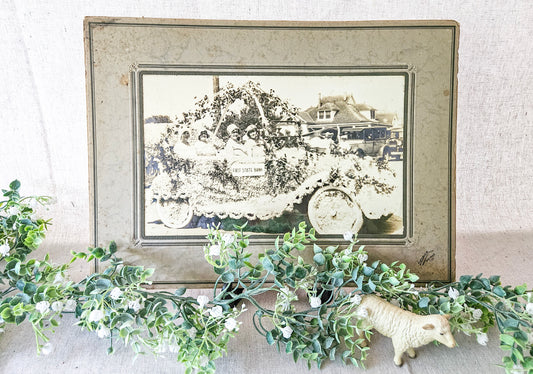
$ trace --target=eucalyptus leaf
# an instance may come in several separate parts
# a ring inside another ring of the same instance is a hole
[[[424,308],[428,307],[430,299],[428,298],[430,297],[422,297],[418,302],[418,304],[420,308]]]
[[[262,263],[263,267],[266,271],[271,272],[274,270],[274,266],[270,259],[268,257],[264,257],[262,261]]]
[[[391,284],[391,285],[396,286],[400,284],[400,281],[395,277],[391,277],[390,276],[389,281]]]
[[[322,253],[318,253],[314,255],[313,259],[316,264],[320,266],[324,265],[324,264],[326,260],[323,254]]]
[[[497,296],[504,297],[506,296],[506,293],[501,286],[497,286],[493,288],[493,291]]]
[[[20,181],[18,180],[13,180],[9,185],[9,187],[10,189],[15,191],[20,189],[21,185]]]
[[[375,269],[371,267],[365,266],[363,268],[363,274],[366,276],[371,276],[374,272]]]
[[[221,276],[221,280],[225,283],[230,283],[234,281],[235,277],[233,273],[234,272],[226,272]]]
[[[292,345],[293,345],[292,341],[288,341],[286,344],[286,348],[285,351],[288,355],[289,354],[292,352]]]
[[[268,331],[266,334],[266,338],[267,342],[269,345],[273,345],[274,343],[274,339],[271,331]]]
[[[297,266],[294,273],[295,277],[300,279],[304,278],[307,274],[307,270],[301,266]]]
[[[111,281],[108,279],[102,278],[97,280],[95,286],[99,289],[107,289],[111,287]]]

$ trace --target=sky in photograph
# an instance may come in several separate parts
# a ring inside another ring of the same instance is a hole
[[[303,110],[317,105],[319,94],[323,96],[336,95],[353,95],[357,103],[366,103],[381,111],[397,113],[399,120],[403,120],[404,104],[404,76],[257,76],[226,76],[220,75],[220,88],[230,82],[236,86],[240,86],[250,80],[260,83],[262,88],[266,91],[273,89],[277,95]],[[144,118],[154,115],[167,115],[172,119],[193,108],[196,100],[206,95],[212,95],[213,89],[213,81],[211,75],[143,75]]]

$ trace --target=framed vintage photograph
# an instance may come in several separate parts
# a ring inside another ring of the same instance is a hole
[[[347,22],[343,23],[207,21],[152,19],[113,19],[89,17],[85,21],[91,191],[91,212],[93,245],[101,245],[116,239],[126,259],[157,269],[157,283],[208,285],[216,279],[205,260],[202,249],[210,226],[229,231],[244,224],[258,253],[272,246],[275,238],[303,222],[316,229],[319,245],[342,244],[344,232],[352,231],[376,259],[405,262],[425,281],[435,280],[450,281],[455,277],[455,179],[455,121],[458,24],[450,21]]]

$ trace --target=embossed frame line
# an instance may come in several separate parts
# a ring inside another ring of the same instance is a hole
[[[135,137],[137,129],[132,125],[138,121],[135,71],[139,69],[167,66],[228,66],[234,69],[243,66],[242,61],[218,56],[219,60],[191,61],[186,58],[166,59],[172,52],[170,45],[189,53],[192,47],[180,45],[174,40],[148,39],[145,35],[154,34],[164,39],[170,30],[181,29],[192,35],[201,30],[216,39],[215,34],[239,32],[256,36],[265,33],[276,33],[290,40],[299,31],[318,34],[329,40],[328,32],[336,35],[341,31],[348,37],[344,43],[353,42],[356,35],[382,41],[381,47],[389,46],[385,52],[381,49],[377,59],[390,58],[394,64],[365,63],[324,64],[324,68],[396,66],[404,65],[409,67],[409,108],[406,123],[411,124],[408,135],[412,140],[408,152],[414,161],[409,167],[412,195],[408,215],[413,221],[404,244],[385,245],[377,239],[368,245],[372,255],[386,261],[403,260],[421,276],[421,281],[439,280],[447,281],[455,278],[455,139],[456,116],[458,24],[453,21],[388,21],[366,22],[280,22],[181,20],[87,17],[84,24],[87,76],[87,86],[91,236],[92,245],[102,245],[115,238],[127,259],[143,265],[158,267],[161,277],[154,283],[201,285],[211,284],[212,280],[197,276],[180,275],[183,269],[179,248],[196,247],[191,242],[186,245],[163,246],[156,242],[146,243],[139,242],[139,233],[134,222],[138,193]],[[422,199],[437,205],[425,197],[424,189],[428,176],[428,167],[420,167],[421,153],[430,161],[439,159],[437,178],[444,191],[439,196],[439,213],[445,226],[431,220],[432,213],[419,203]],[[428,81],[426,65],[433,63],[426,58],[430,55],[439,60],[444,67],[435,78],[441,82],[446,79],[448,83],[442,87]],[[290,67],[308,67],[294,62],[298,57],[290,56],[291,64],[246,62],[244,66]],[[427,150],[433,146],[443,151],[445,143],[447,157],[433,156]],[[113,157],[106,157],[115,151],[108,144],[110,139],[123,138]],[[429,134],[432,144],[428,144],[423,138],[434,130],[445,135],[442,139]],[[153,57],[147,58],[146,51],[150,49],[150,43],[155,51]],[[340,50],[344,60],[357,60]],[[194,48],[204,49],[208,45],[201,43]],[[444,99],[437,96],[438,90],[444,91]],[[440,113],[438,117],[431,117],[430,112]],[[160,256],[158,261],[150,259]],[[438,98],[438,103],[430,101]]]

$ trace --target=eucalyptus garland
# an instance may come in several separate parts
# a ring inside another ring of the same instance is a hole
[[[38,352],[48,354],[52,349],[48,336],[58,324],[64,313],[73,313],[78,320],[77,324],[84,329],[96,332],[97,336],[110,342],[108,353],[113,353],[113,340],[120,339],[136,353],[151,352],[157,355],[166,352],[175,353],[178,361],[186,365],[188,373],[199,372],[211,373],[215,371],[214,361],[226,352],[227,343],[239,329],[238,317],[245,309],[230,308],[225,304],[213,304],[205,295],[197,298],[186,297],[184,287],[172,292],[147,292],[142,286],[150,283],[149,278],[155,270],[126,264],[116,256],[117,248],[116,243],[110,243],[108,248],[89,248],[87,252],[73,252],[72,262],[78,260],[92,261],[96,259],[107,266],[103,272],[91,274],[80,282],[73,282],[68,279],[68,264],[58,266],[51,264],[48,255],[42,260],[26,259],[27,254],[31,253],[43,239],[47,226],[50,222],[36,217],[34,211],[36,204],[46,203],[49,199],[45,197],[19,197],[20,182],[14,180],[8,190],[2,190],[6,200],[0,202],[0,261],[6,265],[0,275],[0,284],[7,286],[0,294],[0,329],[6,324],[20,324],[28,319],[34,329]]]
[[[345,233],[346,247],[330,246],[323,249],[317,245],[314,230],[307,230],[304,222],[298,228],[276,240],[273,248],[260,255],[256,262],[251,262],[252,254],[246,250],[250,240],[241,227],[234,235],[223,234],[213,229],[208,236],[209,243],[205,248],[206,259],[219,275],[218,282],[233,284],[218,295],[219,299],[231,303],[244,299],[257,307],[254,317],[254,325],[257,331],[265,337],[268,343],[293,356],[294,360],[305,359],[309,367],[315,362],[319,368],[325,359],[334,360],[339,357],[343,362],[363,367],[369,349],[359,336],[363,333],[368,339],[371,332],[363,328],[364,313],[357,309],[362,295],[376,293],[392,303],[417,314],[449,314],[452,331],[475,336],[479,344],[486,345],[488,341],[487,331],[495,324],[500,331],[500,348],[511,353],[503,359],[503,366],[508,373],[533,373],[533,296],[525,284],[517,287],[501,286],[500,277],[461,276],[459,281],[447,284],[431,283],[422,288],[415,288],[418,276],[410,272],[404,263],[385,264],[379,261],[368,263],[368,254],[363,245],[358,247],[352,233]],[[267,291],[277,292],[274,309],[258,304],[254,296]],[[307,298],[309,309],[296,311],[293,303],[300,297]],[[310,262],[302,257],[312,244],[313,256]]]
[[[72,261],[92,261],[96,259],[107,266],[101,273],[94,273],[77,283],[68,279],[69,264],[54,265],[46,255],[43,260],[28,259],[28,255],[41,244],[50,221],[38,217],[35,212],[37,207],[50,201],[47,197],[20,197],[20,183],[16,180],[3,192],[4,200],[0,202],[0,284],[4,285],[0,291],[0,329],[9,324],[32,323],[39,353],[50,353],[49,333],[54,331],[64,313],[73,313],[81,327],[110,342],[108,353],[113,353],[113,344],[117,339],[132,347],[135,353],[150,352],[156,355],[166,352],[174,353],[178,361],[186,366],[188,372],[211,373],[215,371],[214,361],[225,354],[228,342],[237,332],[241,323],[237,319],[245,310],[245,304],[252,304],[255,308],[253,323],[258,333],[264,336],[267,343],[292,356],[295,361],[304,360],[310,368],[314,363],[320,368],[324,361],[340,359],[343,363],[362,367],[370,349],[359,336],[371,337],[371,331],[363,322],[366,313],[358,306],[364,294],[377,294],[394,304],[418,314],[450,314],[452,331],[474,336],[479,344],[488,344],[487,331],[494,325],[500,330],[500,348],[508,352],[501,365],[507,373],[533,373],[533,295],[526,285],[502,287],[499,277],[461,276],[458,281],[446,284],[431,283],[423,287],[417,287],[418,276],[410,272],[404,263],[385,264],[379,261],[370,262],[364,246],[359,246],[353,234],[346,232],[344,245],[322,248],[316,244],[315,232],[303,223],[275,241],[272,247],[255,258],[249,250],[250,240],[244,225],[232,233],[211,229],[204,249],[205,257],[218,275],[212,297],[201,295],[196,298],[186,296],[186,290],[181,288],[172,293],[144,289],[155,270],[125,264],[117,255],[117,247],[113,242],[106,248],[90,248],[84,252],[73,252]],[[262,305],[256,296],[272,291],[276,296],[275,305]],[[307,307],[300,308],[297,300],[304,301]]]

